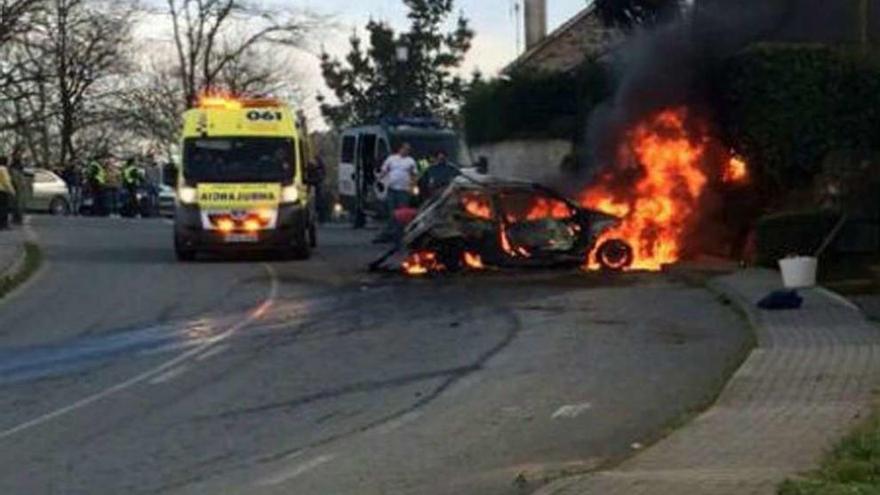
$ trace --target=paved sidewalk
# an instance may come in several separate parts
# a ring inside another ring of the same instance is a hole
[[[758,347],[728,384],[716,405],[677,432],[612,470],[560,481],[542,489],[540,495],[602,494],[713,495],[773,494],[778,483],[787,478],[816,468],[827,450],[865,416],[880,384],[880,331],[865,320],[861,312],[845,300],[823,290],[807,291],[804,309],[793,312],[757,312],[753,303],[779,285],[777,273],[756,270],[743,272],[715,280],[712,285],[745,307],[758,333]]]
[[[0,278],[12,275],[24,260],[24,254],[25,232],[21,227],[17,227],[11,230],[0,231]]]

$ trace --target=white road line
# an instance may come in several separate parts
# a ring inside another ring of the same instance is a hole
[[[148,382],[152,385],[157,385],[169,382],[170,381],[188,371],[189,367],[188,365],[182,365],[182,366],[172,369],[166,372],[155,377]]]
[[[181,365],[192,358],[206,351],[228,339],[239,331],[260,319],[271,307],[277,298],[279,283],[276,271],[268,264],[262,265],[270,277],[270,290],[265,300],[244,318],[221,334],[207,341],[203,344],[184,353],[179,356],[156,367],[117,384],[104,389],[70,404],[0,432],[0,441],[5,440],[15,435],[42,425],[107,398],[151,379]]]
[[[577,404],[561,406],[551,417],[551,419],[573,419],[592,409],[592,404],[588,402]]]
[[[337,456],[333,455],[323,455],[307,462],[295,465],[290,469],[282,471],[275,475],[259,481],[256,485],[264,487],[269,486],[279,485],[296,478],[306,473],[332,461]]]
[[[206,361],[219,354],[221,354],[227,351],[232,347],[228,344],[221,344],[216,347],[207,351],[203,354],[196,356],[196,361]]]

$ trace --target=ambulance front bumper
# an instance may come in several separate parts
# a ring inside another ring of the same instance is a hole
[[[308,211],[303,205],[281,205],[278,210],[278,214],[275,228],[249,233],[236,231],[231,233],[223,233],[217,230],[206,229],[203,224],[202,212],[198,206],[179,205],[176,210],[175,223],[175,235],[176,241],[182,247],[193,250],[221,250],[225,249],[238,250],[250,250],[283,249],[297,246],[298,241],[304,238],[301,234],[308,226]],[[256,238],[245,242],[230,242],[231,236],[240,238],[245,233]]]

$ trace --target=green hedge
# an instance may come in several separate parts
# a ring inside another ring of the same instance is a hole
[[[812,256],[835,226],[840,218],[840,214],[832,211],[822,210],[811,211],[779,213],[761,218],[757,223],[756,234],[756,244],[758,263],[765,266],[776,266],[778,260],[792,254]]]
[[[566,73],[546,73],[519,71],[497,79],[476,82],[469,93],[462,111],[468,142],[476,145],[520,138],[553,138],[570,139],[576,142],[580,140],[590,112],[594,105],[610,94],[609,85],[602,67],[592,61],[588,61],[574,71]]]
[[[719,96],[715,106],[728,142],[757,167],[761,177],[778,190],[807,185],[819,170],[829,151],[841,149],[871,150],[880,148],[880,68],[874,59],[861,55],[855,48],[802,45],[757,45],[727,60],[715,74],[715,94]]]

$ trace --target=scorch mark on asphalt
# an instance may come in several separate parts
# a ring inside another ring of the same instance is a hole
[[[278,293],[279,285],[277,274],[269,264],[262,264],[269,276],[270,282],[269,291],[265,299],[243,319],[220,334],[212,338],[169,361],[120,383],[113,385],[61,408],[55,410],[0,432],[0,441],[5,440],[15,435],[42,425],[76,411],[84,408],[139,384],[159,378],[197,356],[211,349],[227,340],[238,332],[262,318],[275,302]]]

